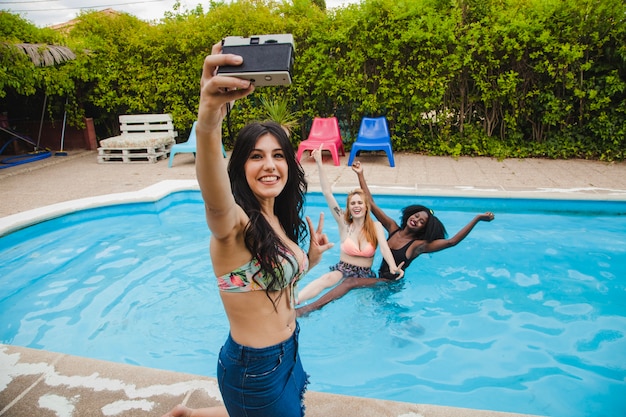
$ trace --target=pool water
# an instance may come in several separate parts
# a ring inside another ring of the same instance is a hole
[[[410,266],[403,281],[386,286],[356,290],[301,320],[301,358],[311,377],[311,390],[400,401],[564,417],[626,415],[626,202],[599,202],[431,197],[413,201],[433,208],[452,236],[476,214],[492,210],[497,216],[492,223],[480,222],[462,243],[443,252],[421,256]],[[133,204],[86,210],[35,225],[0,238],[0,342],[149,367],[214,376],[217,356],[228,330],[208,254],[209,236],[199,192],[178,192],[154,203]],[[316,222],[321,210],[327,212],[326,231],[334,242],[339,236],[321,194],[308,194],[306,211]],[[376,202],[396,219],[407,200],[406,196],[379,196]],[[339,259],[339,244],[303,280],[302,286],[320,275]],[[382,258],[377,254],[375,269]]]

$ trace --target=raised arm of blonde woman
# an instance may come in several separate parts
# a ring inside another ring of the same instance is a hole
[[[327,178],[322,161],[322,153],[321,155],[322,145],[320,148],[312,151],[311,155],[316,162],[318,169],[318,174],[320,182],[320,186],[325,199],[333,217],[338,225],[341,239],[342,241],[345,235],[346,225],[343,217],[344,213],[334,196],[332,191],[332,187]]]

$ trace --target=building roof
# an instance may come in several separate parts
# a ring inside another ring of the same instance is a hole
[[[73,19],[66,22],[53,25],[49,26],[49,28],[65,33],[69,32],[78,22],[80,18],[78,17]],[[107,8],[99,11],[97,13],[107,16],[117,16],[122,14],[122,12],[117,11],[111,8]]]

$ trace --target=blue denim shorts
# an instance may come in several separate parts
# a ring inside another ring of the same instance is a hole
[[[229,336],[219,354],[217,370],[218,383],[229,417],[304,417],[304,395],[308,381],[308,376],[303,369],[298,352],[298,346],[299,324],[290,338],[276,345],[263,348],[255,348],[239,345]]]

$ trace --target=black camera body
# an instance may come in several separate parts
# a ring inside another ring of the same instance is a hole
[[[243,64],[238,66],[222,66],[218,68],[217,75],[232,76],[249,80],[256,86],[271,86],[290,85],[292,81],[293,67],[295,48],[292,34],[271,34],[269,35],[257,35],[246,38],[234,36],[229,36],[223,39],[222,43],[223,47],[222,53],[236,54],[243,57]]]

